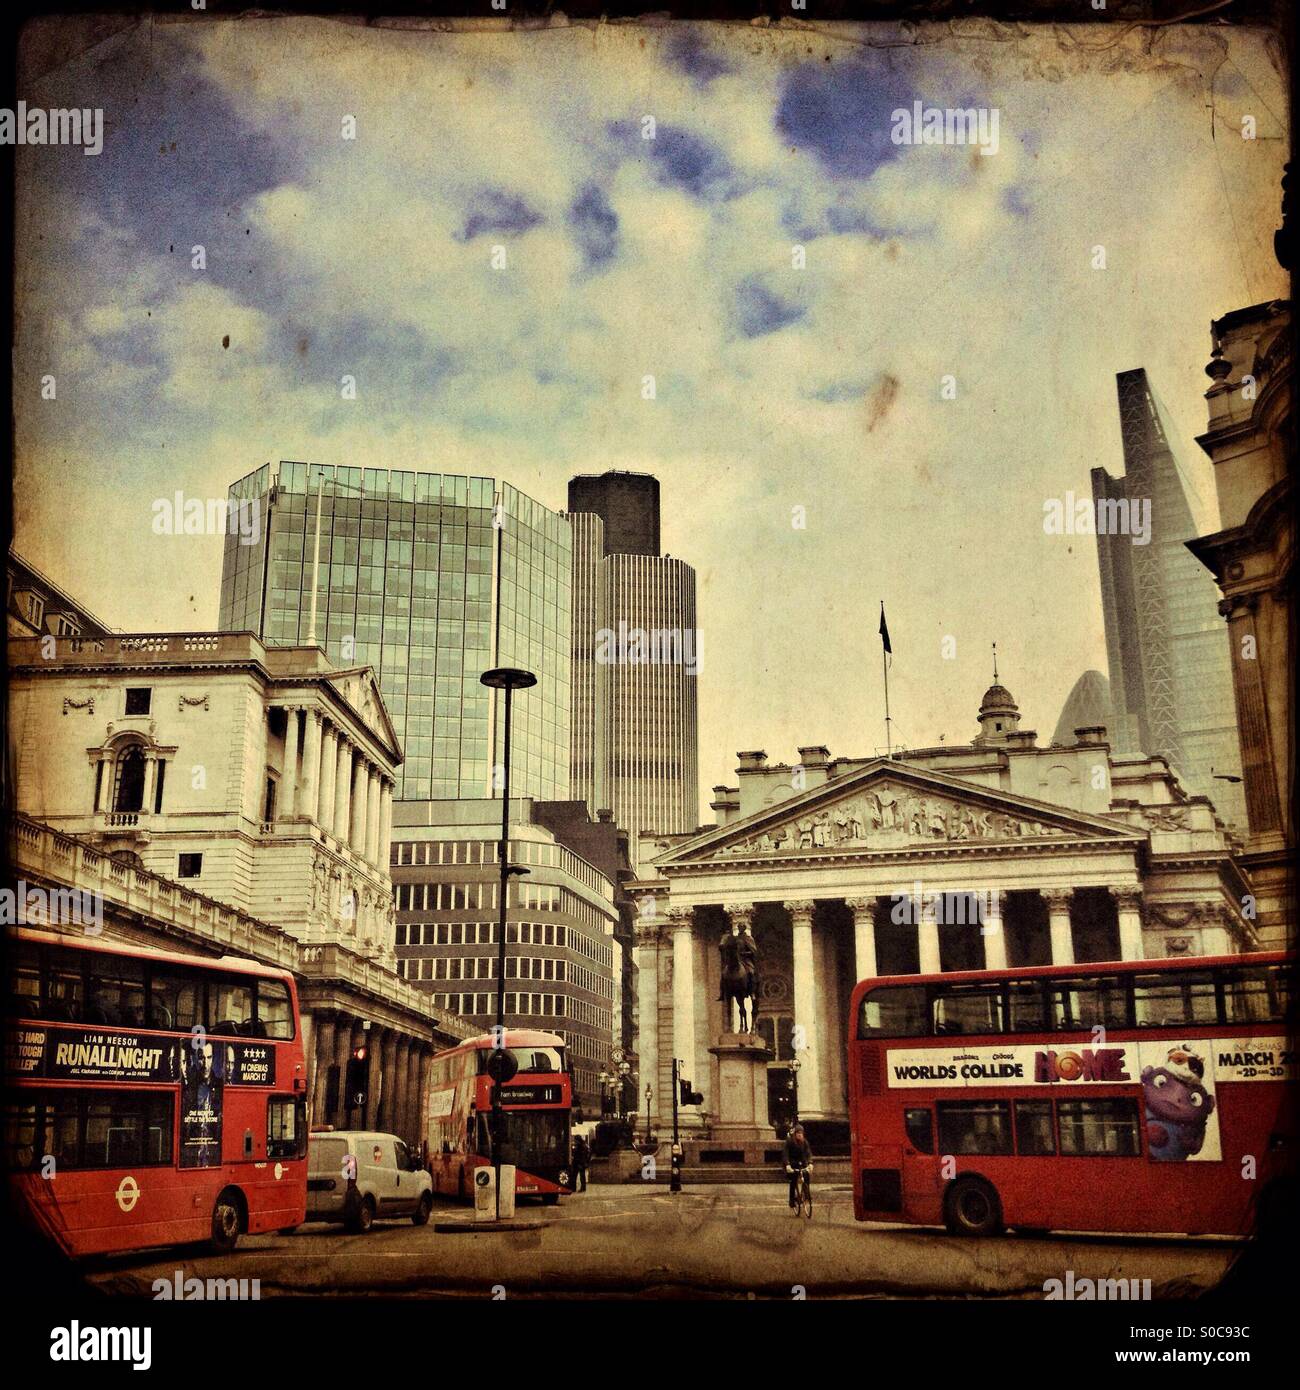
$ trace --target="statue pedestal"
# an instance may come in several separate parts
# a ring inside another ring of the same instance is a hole
[[[772,1131],[768,1121],[767,1066],[769,1055],[763,1039],[756,1034],[723,1033],[709,1050],[718,1059],[719,1077],[717,1117],[710,1129],[715,1138],[755,1139],[770,1136]]]

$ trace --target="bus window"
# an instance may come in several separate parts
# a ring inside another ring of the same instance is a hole
[[[999,985],[991,984],[938,986],[934,995],[932,1009],[934,1035],[1001,1033],[1000,1006],[1001,994]]]
[[[1011,980],[1005,983],[1007,1032],[1040,1032],[1047,1028],[1044,990],[1041,980]]]
[[[908,1141],[918,1153],[933,1154],[933,1119],[931,1110],[927,1108],[909,1108],[904,1111],[905,1130]]]
[[[221,1034],[246,1034],[253,1015],[253,983],[248,980],[225,979],[214,982],[210,987],[211,998],[210,1011],[212,1017],[211,1032]]]
[[[34,1101],[20,1100],[6,1104],[4,1115],[4,1161],[7,1171],[26,1171],[35,1167],[40,1157],[36,1136],[37,1118],[37,1107]]]
[[[98,955],[91,958],[88,997],[83,1022],[122,1027],[139,1027],[144,1025],[144,961],[127,956]]]
[[[85,1018],[85,984],[82,972],[81,952],[50,951],[46,982],[45,1017],[55,1022],[82,1022]]]
[[[1135,1020],[1136,1026],[1155,1026],[1209,1023],[1217,1022],[1217,1008],[1213,977],[1210,971],[1177,971],[1135,976],[1133,980]]]
[[[290,1040],[293,1036],[293,1024],[291,1002],[287,986],[281,981],[263,979],[258,981],[258,1010],[259,1036],[277,1040]]]
[[[267,1115],[267,1159],[299,1158],[306,1154],[307,1130],[305,1120],[305,1100],[291,1096],[277,1096],[268,1098]]]
[[[1013,1153],[1009,1103],[997,1101],[941,1102],[937,1103],[940,1151],[945,1154],[960,1155],[988,1155]]]
[[[1233,966],[1223,972],[1225,1023],[1285,1022],[1289,1020],[1289,983],[1283,965],[1272,964],[1264,966]]]
[[[86,1107],[85,1137],[80,1166],[87,1168],[108,1168],[171,1163],[172,1101],[170,1096],[154,1093],[116,1093],[110,1098],[90,1097]]]
[[[13,952],[8,967],[8,1007],[11,1015],[26,1018],[37,1018],[42,1017],[40,995],[40,964],[38,947],[30,943],[20,943]]]
[[[151,976],[150,1011],[150,1026],[154,1028],[188,1032],[203,1024],[201,986],[197,980],[182,973],[165,968],[155,968]]]
[[[1128,993],[1124,979],[1117,977],[1098,976],[1076,980],[1054,980],[1050,982],[1051,1026],[1059,1031],[1088,1030],[1098,1026],[1120,1028],[1129,1027]]]
[[[1090,1100],[1063,1100],[1058,1103],[1061,1154],[1069,1156],[1140,1156],[1141,1150],[1139,1120],[1136,1101],[1128,1098]]]
[[[871,991],[861,1002],[858,1032],[859,1038],[882,1037],[909,1037],[928,1035],[928,1015],[925,986],[886,986]]]
[[[1052,1102],[1045,1100],[1016,1101],[1014,1107],[1017,1152],[1022,1155],[1043,1156],[1055,1155],[1056,1149],[1052,1109]]]

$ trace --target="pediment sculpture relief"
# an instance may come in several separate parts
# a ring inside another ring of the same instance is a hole
[[[784,853],[846,847],[886,848],[925,842],[953,842],[1062,836],[1066,831],[1037,819],[1023,818],[934,795],[919,795],[900,787],[887,785],[821,809],[810,809],[793,820],[767,828],[751,839],[725,847],[724,854]]]

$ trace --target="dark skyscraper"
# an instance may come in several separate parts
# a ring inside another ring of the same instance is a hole
[[[698,727],[696,683],[701,657],[695,613],[695,574],[690,564],[659,554],[659,484],[652,476],[622,472],[571,479],[569,497],[573,544],[572,796],[584,800],[593,814],[607,807],[628,835],[634,859],[639,832],[684,833],[698,823]]]
[[[1239,784],[1225,779],[1241,775],[1227,633],[1217,610],[1217,587],[1183,544],[1198,534],[1179,467],[1143,368],[1116,375],[1125,473],[1115,478],[1100,466],[1091,472],[1097,515],[1097,540],[1114,722],[1111,741],[1116,751],[1165,756],[1190,791],[1206,794],[1228,821],[1245,824]]]
[[[580,475],[570,480],[568,487],[568,509],[570,513],[590,513],[600,517],[604,527],[605,554],[633,554],[658,556],[660,552],[659,506],[660,493],[658,480],[651,475],[612,471],[601,475]]]

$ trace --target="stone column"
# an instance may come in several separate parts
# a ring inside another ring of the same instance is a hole
[[[1044,898],[1048,908],[1051,949],[1051,964],[1056,965],[1074,964],[1074,955],[1070,909],[1072,890],[1065,888],[1040,889],[1040,896]]]
[[[380,819],[380,775],[378,769],[371,764],[368,774],[366,805],[365,858],[374,866],[381,867],[379,857]]]
[[[322,718],[322,737],[320,773],[318,822],[324,832],[330,833],[334,830],[335,798],[335,786],[337,766],[337,739],[335,727]]]
[[[284,761],[280,784],[279,810],[276,820],[289,820],[295,816],[297,801],[297,770],[299,745],[298,706],[285,706],[286,728],[284,746]]]
[[[422,1137],[420,1119],[420,1058],[422,1045],[418,1039],[409,1039],[405,1092],[404,1115],[404,1136],[417,1145]]]
[[[388,1129],[402,1139],[409,1142],[407,1119],[408,1087],[411,1038],[404,1034],[396,1037],[394,1051],[394,1068],[392,1072],[390,1085],[391,1103],[384,1107],[384,1122]]]
[[[386,871],[391,859],[392,819],[392,806],[393,784],[384,779],[380,796],[380,815],[377,866]]]
[[[913,900],[912,909],[918,932],[919,973],[924,975],[940,973],[942,968],[939,938],[939,926],[937,918],[937,911],[926,911],[924,898]]]
[[[384,1091],[389,1073],[386,1054],[388,1031],[373,1025],[368,1031],[369,1065],[369,1084],[364,1119],[364,1127],[369,1130],[381,1130],[380,1120]]]
[[[98,763],[98,789],[95,806],[96,813],[105,813],[111,806],[112,788],[114,761],[111,753],[103,756]]]
[[[797,1033],[802,1029],[804,1048],[796,1051],[800,1064],[797,1080],[799,1119],[820,1118],[822,1114],[822,1082],[817,1033],[817,1006],[813,935],[813,902],[793,902],[785,904],[791,917],[794,990],[794,1025]]]
[[[346,1076],[347,1063],[352,1051],[354,1031],[357,1027],[356,1020],[347,1015],[341,1015],[336,1018],[335,1031],[335,1062],[338,1067],[338,1088],[335,1111],[322,1117],[323,1122],[342,1126],[347,1124]]]
[[[304,737],[302,785],[299,800],[299,809],[310,821],[318,823],[320,819],[318,802],[320,789],[322,731],[320,713],[315,709],[307,708],[304,712],[305,728]]]
[[[638,921],[635,927],[634,959],[637,972],[638,1031],[636,1050],[639,1062],[637,1109],[645,1120],[646,1099],[645,1090],[647,1085],[653,1087],[649,1119],[652,1126],[656,1115],[662,1113],[658,1079],[659,1052],[658,1005],[658,965],[659,931],[657,924],[651,921]]]
[[[367,761],[359,749],[353,767],[351,821],[348,842],[353,851],[359,856],[364,857],[365,849],[366,805],[368,782]]]
[[[415,1100],[415,1124],[419,1138],[422,1143],[427,1141],[427,1123],[425,1114],[429,1084],[429,1078],[433,1053],[428,1045],[422,1044],[419,1050],[416,1093]]]
[[[1003,921],[1005,896],[1003,890],[991,888],[988,892],[988,909],[981,927],[981,936],[984,946],[985,968],[991,970],[1005,970],[1008,964],[1006,938]]]
[[[669,926],[672,943],[673,975],[673,1052],[686,1070],[682,1074],[698,1088],[699,1084],[694,1074],[696,1046],[695,1027],[694,914],[692,908],[669,910]],[[698,1121],[698,1112],[690,1111],[687,1116],[693,1121]]]
[[[386,1028],[382,1044],[383,1060],[383,1084],[377,1113],[380,1118],[379,1128],[385,1132],[399,1133],[396,1127],[397,1113],[400,1102],[400,1088],[401,1069],[397,1062],[398,1035],[395,1030]]]
[[[141,814],[152,814],[155,795],[158,762],[157,755],[151,751],[147,751],[145,755],[145,774],[141,805]]]
[[[1283,798],[1279,798],[1265,676],[1265,653],[1261,650],[1256,625],[1261,594],[1252,592],[1223,599],[1217,607],[1228,623],[1245,800],[1249,829],[1255,836],[1284,829]],[[1244,659],[1241,654],[1247,637],[1253,640],[1256,659]]]
[[[335,808],[333,822],[333,833],[341,844],[348,840],[352,770],[352,748],[342,730],[338,731],[335,782]]]
[[[872,897],[846,899],[846,904],[853,915],[855,956],[854,961],[857,981],[877,977],[875,929],[876,898]]]
[[[325,1104],[329,1068],[334,1056],[336,1023],[334,1016],[327,1013],[315,1014],[314,1071],[311,1094],[312,1099],[309,1123],[322,1124],[330,1122],[325,1113]]]
[[[1112,890],[1118,909],[1121,960],[1144,960],[1144,950],[1141,909],[1142,895],[1140,888],[1132,886]]]

